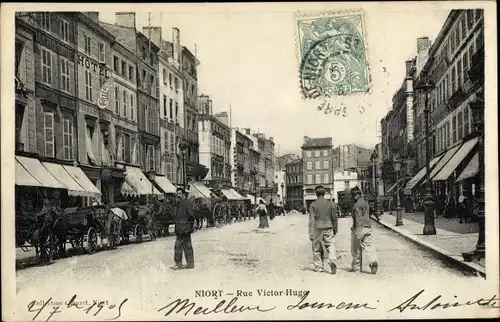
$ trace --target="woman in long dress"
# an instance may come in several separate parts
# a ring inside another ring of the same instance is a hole
[[[267,215],[267,213],[268,213],[265,205],[264,204],[263,200],[260,200],[258,207],[256,208],[256,212],[259,216],[259,228],[268,228],[269,226]]]

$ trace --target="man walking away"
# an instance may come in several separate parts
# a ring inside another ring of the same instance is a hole
[[[323,271],[323,256],[327,257],[331,270],[331,274],[336,274],[337,266],[337,259],[335,247],[335,237],[338,227],[338,220],[333,203],[324,198],[325,190],[323,186],[316,186],[315,191],[317,198],[310,206],[309,231],[309,237],[312,242],[313,252],[313,259],[314,269],[317,273]]]
[[[194,230],[194,218],[192,204],[186,196],[186,191],[182,188],[178,188],[176,192],[179,200],[177,207],[175,231],[177,236],[174,248],[174,258],[175,264],[171,269],[180,269],[185,268],[190,269],[194,268],[194,254],[191,239],[191,234]],[[187,264],[184,268],[182,265],[182,258],[183,252],[186,259]]]
[[[376,254],[373,246],[373,242],[370,218],[369,213],[369,204],[362,195],[361,191],[358,187],[354,187],[351,192],[355,201],[353,209],[353,225],[351,228],[351,251],[353,259],[352,262],[352,271],[358,271],[360,268],[360,263],[361,251],[366,255],[372,274],[376,274],[378,267],[378,263],[376,259]]]

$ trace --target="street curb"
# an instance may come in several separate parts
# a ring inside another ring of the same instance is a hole
[[[483,277],[487,277],[486,276],[485,268],[480,265],[476,264],[472,262],[464,262],[460,256],[450,255],[448,251],[445,250],[426,241],[422,240],[405,230],[392,225],[382,221],[382,219],[376,222],[382,226],[397,233],[403,237],[422,247],[426,249],[434,252],[465,270],[470,271],[477,273]]]

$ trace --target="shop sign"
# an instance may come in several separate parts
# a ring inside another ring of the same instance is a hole
[[[107,78],[107,79],[102,86],[100,90],[97,102],[98,107],[102,109],[106,109],[109,105],[110,102],[109,97],[109,93],[113,85],[112,86],[113,81],[112,78]]]

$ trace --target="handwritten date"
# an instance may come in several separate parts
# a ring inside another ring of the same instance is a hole
[[[82,311],[86,314],[91,314],[94,316],[100,315],[101,311],[106,312],[115,312],[115,316],[106,320],[115,320],[121,316],[121,312],[123,305],[129,300],[126,298],[118,305],[112,304],[108,304],[108,301],[93,301],[91,304],[86,301],[81,301],[77,300],[77,295],[74,295],[69,301],[61,302],[56,302],[52,301],[52,297],[45,301],[43,301],[41,306],[39,307],[37,300],[31,301],[27,306],[29,313],[36,313],[31,321],[33,321],[39,317],[44,312],[48,314],[48,315],[45,321],[47,322],[55,315],[63,312],[64,309],[74,309]]]

